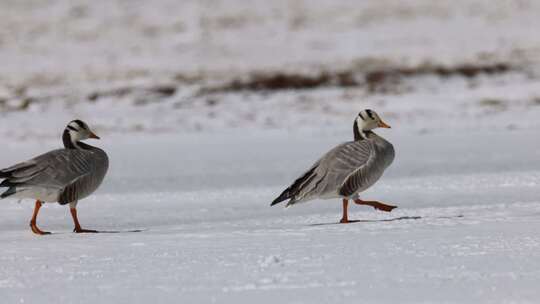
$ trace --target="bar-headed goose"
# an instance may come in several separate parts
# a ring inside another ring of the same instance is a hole
[[[387,167],[392,163],[395,154],[392,144],[376,134],[372,130],[376,128],[391,128],[379,116],[375,111],[367,109],[358,114],[354,122],[353,130],[354,134],[354,141],[347,142],[339,145],[328,152],[321,158],[308,170],[297,179],[270,204],[273,205],[289,199],[287,206],[315,199],[325,199],[342,198],[343,208],[343,215],[340,223],[349,223],[347,211],[349,200],[353,200],[356,204],[372,206],[376,209],[389,212],[397,206],[388,205],[377,201],[364,201],[359,198],[359,193],[369,188],[380,178]]]
[[[36,199],[34,212],[30,224],[32,231],[37,234],[50,234],[37,228],[37,218],[39,210],[44,202],[57,202],[62,205],[69,204],[75,227],[74,232],[80,233],[85,232],[98,232],[94,230],[82,229],[78,220],[76,206],[79,200],[88,196],[96,190],[103,180],[108,169],[108,158],[106,153],[100,149],[81,142],[81,141],[90,138],[100,139],[90,129],[87,124],[80,120],[73,120],[66,127],[62,136],[64,148],[51,151],[27,161],[20,163],[5,169],[0,170],[0,179],[4,179],[0,186],[9,188],[1,194],[0,198],[11,197]]]

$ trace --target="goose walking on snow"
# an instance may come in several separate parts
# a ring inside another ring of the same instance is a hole
[[[76,208],[78,201],[88,196],[98,188],[103,180],[108,169],[108,156],[103,150],[81,142],[81,141],[90,138],[100,139],[90,129],[87,124],[80,120],[73,120],[66,127],[62,136],[64,148],[51,151],[19,164],[0,170],[0,180],[4,179],[0,187],[8,187],[7,191],[1,194],[0,198],[11,197],[36,199],[34,212],[30,222],[31,231],[41,235],[50,233],[39,229],[37,225],[37,218],[39,210],[44,202],[57,202],[62,205],[69,204],[72,217],[75,225],[74,232],[81,233],[98,231],[82,229],[78,220]]]
[[[376,209],[389,212],[396,207],[376,201],[365,201],[360,199],[359,194],[369,188],[380,178],[387,167],[392,163],[395,153],[392,144],[376,134],[372,130],[376,128],[390,128],[390,126],[383,122],[375,111],[367,109],[358,114],[353,126],[354,140],[339,145],[328,152],[313,165],[310,169],[295,180],[293,184],[283,191],[271,204],[272,205],[288,200],[287,207],[297,203],[303,202],[318,198],[323,199],[342,198],[343,212],[341,223],[349,223],[347,210],[349,200],[353,200],[356,204],[372,206]]]

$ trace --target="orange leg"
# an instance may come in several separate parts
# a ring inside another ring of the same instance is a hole
[[[360,199],[358,199],[354,200],[355,203],[361,205],[366,205],[371,206],[376,209],[388,212],[390,212],[394,209],[398,207],[397,206],[389,205],[376,201],[364,201]]]
[[[41,235],[51,234],[50,232],[46,232],[41,230],[37,227],[37,218],[39,211],[42,206],[42,202],[39,200],[37,200],[35,204],[35,206],[32,218],[31,217],[30,225],[32,232],[36,234]]]
[[[349,223],[348,216],[348,199],[343,199],[343,211],[342,220],[341,218],[340,223]]]
[[[72,207],[71,206],[70,211],[75,225],[74,232],[79,233],[98,233],[98,231],[94,230],[82,229],[77,216],[77,212],[76,208]]]

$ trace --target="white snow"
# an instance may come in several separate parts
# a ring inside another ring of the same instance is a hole
[[[137,303],[178,301],[184,303],[282,302],[287,303],[407,303],[430,302],[458,303],[499,302],[534,303],[538,296],[540,245],[540,208],[538,189],[540,183],[539,142],[528,140],[533,132],[513,131],[472,133],[464,139],[448,134],[428,135],[408,134],[397,129],[383,132],[396,144],[398,158],[379,183],[366,193],[365,197],[400,205],[393,213],[384,213],[352,205],[350,217],[362,222],[346,225],[336,224],[340,217],[340,201],[316,201],[286,209],[269,206],[269,202],[320,153],[350,134],[346,130],[335,135],[262,132],[250,135],[241,132],[149,137],[138,139],[105,138],[102,144],[110,152],[112,168],[100,192],[78,204],[82,226],[118,233],[79,235],[71,233],[72,225],[67,207],[47,205],[40,214],[39,227],[56,233],[46,237],[32,236],[27,225],[33,207],[30,202],[3,201],[0,224],[2,251],[0,259],[0,290],[6,302],[107,303]],[[27,142],[4,150],[8,163],[47,146]]]
[[[28,226],[33,206],[32,201],[0,200],[0,303],[500,303],[537,303],[540,296],[540,142],[538,138],[540,127],[540,4],[536,1],[409,1],[259,0],[248,3],[240,0],[80,1],[56,0],[48,2],[0,0],[0,168],[61,146],[60,133],[70,119],[82,118],[103,138],[92,142],[108,151],[112,166],[101,189],[77,205],[82,226],[110,233],[75,235],[67,207],[49,203],[40,212],[39,227],[54,233],[43,237],[32,235]],[[342,212],[339,200],[315,201],[286,209],[268,204],[323,153],[341,141],[351,140],[353,119],[362,108],[373,108],[394,128],[379,133],[396,145],[396,161],[364,197],[400,206],[390,214],[350,205],[350,217],[361,221],[347,225],[337,224]],[[502,63],[512,67],[509,71],[474,76],[423,74],[404,77],[387,91],[374,92],[361,85],[351,87],[325,86],[304,90],[200,92],[258,72],[285,72],[314,75],[351,69],[361,80],[372,67],[382,69],[487,64]],[[162,86],[176,89],[169,94],[151,90]]]

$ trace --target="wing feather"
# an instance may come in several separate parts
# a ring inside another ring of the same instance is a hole
[[[367,144],[370,141],[364,141],[366,144],[353,146],[351,150],[346,152],[343,156],[346,161],[345,170],[343,170],[342,174],[348,173],[343,179],[339,179],[343,182],[338,188],[338,193],[342,196],[348,197],[356,193],[360,189],[369,184],[372,177],[374,177],[374,168],[376,157],[376,147],[372,144]],[[351,157],[356,153],[357,157]]]
[[[323,156],[305,173],[299,178],[274,201],[272,205],[284,200],[289,199],[287,206],[316,198],[324,198],[351,197],[373,185],[382,175],[385,169],[392,163],[394,156],[394,151],[393,147],[390,143],[379,137],[374,137],[363,140],[343,143],[328,152]]]
[[[20,163],[8,168],[1,170],[5,176],[2,186],[12,187],[16,191],[34,188],[45,189],[62,194],[66,188],[68,188],[91,173],[92,168],[91,163],[92,151],[80,150],[59,149],[48,152],[28,161]],[[75,197],[70,194],[70,198]]]
[[[371,141],[363,141],[347,142],[339,145],[325,154],[305,173],[299,178],[288,188],[274,202],[290,199],[287,206],[300,202],[309,200],[316,197],[337,196],[337,191],[350,174],[354,172],[360,167],[366,164],[372,155],[373,145]]]
[[[91,171],[91,152],[83,150],[74,150],[63,149],[59,150],[56,150],[35,158],[36,163],[40,168],[40,172],[30,180],[25,183],[31,185],[46,186],[61,189],[69,185],[78,179]]]

